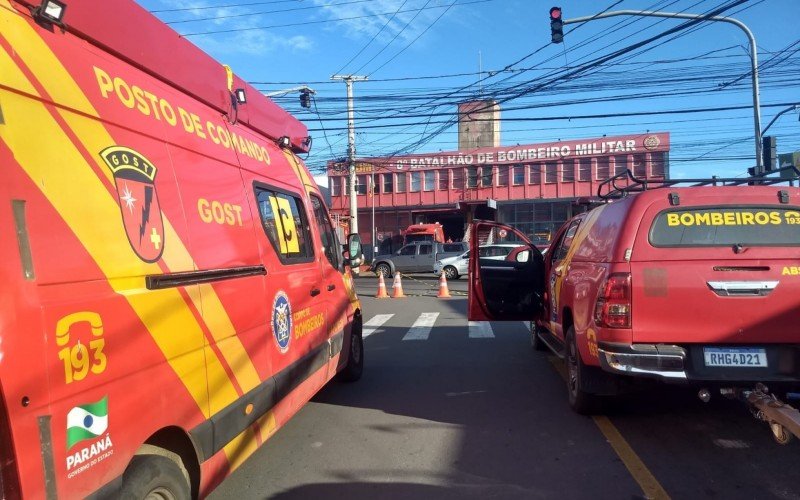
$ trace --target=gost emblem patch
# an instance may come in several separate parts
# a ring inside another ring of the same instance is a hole
[[[157,171],[156,167],[142,155],[128,148],[117,146],[112,146],[101,151],[100,155],[113,173],[117,190],[118,200],[128,240],[132,248],[139,258],[150,263],[157,261],[162,255],[165,242],[163,220],[154,182]]]
[[[272,325],[273,335],[280,350],[283,354],[288,351],[291,336],[292,324],[292,315],[290,302],[284,291],[278,291],[273,302]]]

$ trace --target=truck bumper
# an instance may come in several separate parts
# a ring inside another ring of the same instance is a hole
[[[600,363],[603,370],[618,374],[676,380],[687,380],[685,368],[686,351],[682,347],[674,345],[650,344],[635,344],[631,345],[611,343],[599,343],[598,351]]]
[[[753,367],[731,366],[707,366],[704,360],[704,347],[720,347],[716,345],[695,344],[687,345],[649,344],[625,344],[600,342],[598,346],[600,364],[603,370],[617,374],[639,377],[654,378],[669,381],[716,385],[741,384],[751,384],[757,382],[763,382],[787,384],[794,387],[800,385],[800,345],[792,344],[769,344],[758,346],[743,346],[726,344],[725,347],[743,347],[763,349],[767,361],[765,366]]]

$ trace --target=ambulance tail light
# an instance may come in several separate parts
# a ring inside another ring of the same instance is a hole
[[[600,326],[611,328],[631,328],[631,278],[630,273],[614,273],[609,276],[603,286],[602,291],[597,300],[595,308],[595,322]]]
[[[21,498],[19,480],[13,445],[11,437],[10,421],[8,415],[4,396],[0,385],[0,498],[7,500],[16,500]]]

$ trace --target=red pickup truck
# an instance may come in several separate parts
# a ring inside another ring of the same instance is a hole
[[[567,362],[569,403],[579,414],[596,412],[605,396],[615,396],[641,377],[684,383],[703,389],[751,388],[760,381],[774,388],[800,388],[800,189],[781,185],[670,187],[635,192],[571,218],[557,233],[545,258],[516,229],[493,222],[475,221],[472,235],[505,235],[505,240],[530,245],[530,252],[519,252],[514,262],[470,258],[469,320],[532,320],[531,342],[535,348],[547,347]]]

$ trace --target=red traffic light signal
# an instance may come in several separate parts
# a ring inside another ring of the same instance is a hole
[[[551,38],[551,43],[561,43],[563,40],[563,30],[562,11],[560,7],[552,7],[550,10]]]

